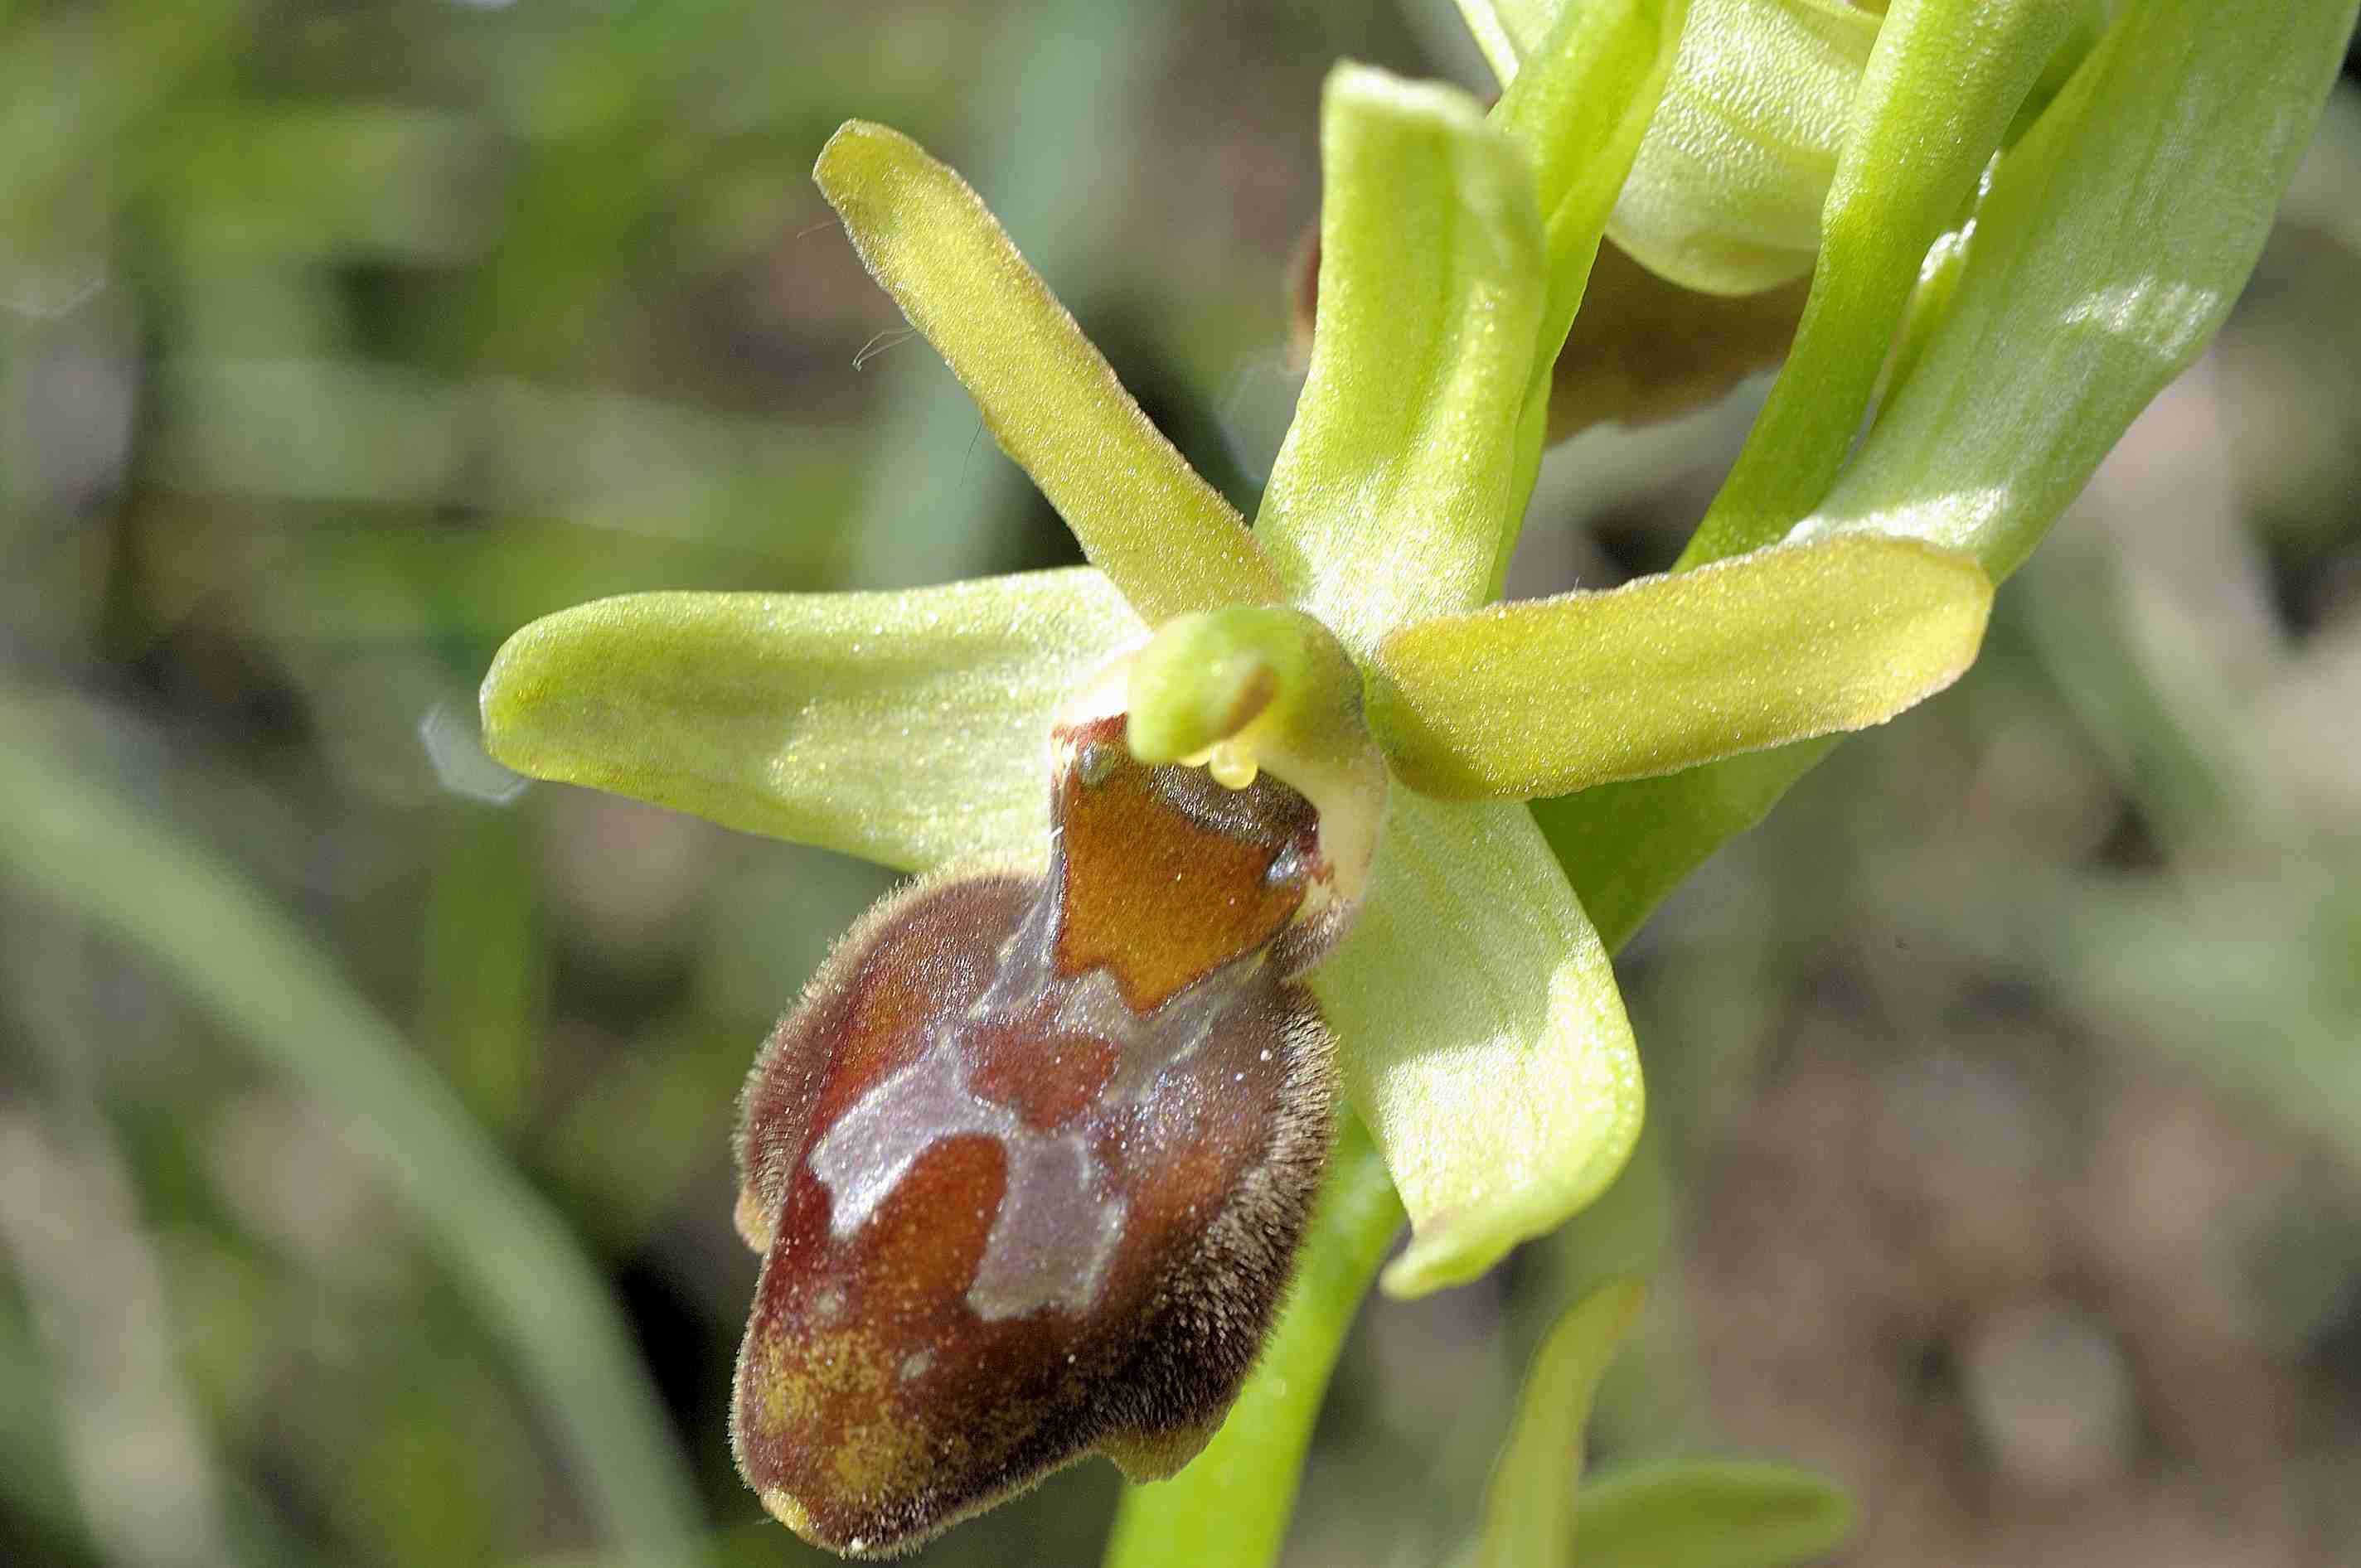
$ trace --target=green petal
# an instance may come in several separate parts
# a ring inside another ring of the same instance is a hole
[[[1897,0],[1885,18],[1853,108],[1852,124],[1821,214],[1818,260],[1804,314],[1789,356],[1728,478],[1681,561],[1686,565],[1774,542],[1824,498],[1852,443],[1931,245],[1961,216],[2010,120],[2076,22],[2079,8],[2053,0]]]
[[[1349,936],[1309,977],[1338,1039],[1346,1091],[1377,1141],[1413,1223],[1411,1244],[1383,1277],[1389,1294],[1415,1295],[1477,1277],[1519,1242],[1548,1232],[1596,1197],[1621,1168],[1640,1129],[1643,1089],[1630,1027],[1603,948],[1524,806],[1494,803],[1448,804],[1398,792],[1378,853],[1373,890]]]
[[[1515,1422],[1486,1489],[1480,1533],[1471,1568],[1570,1568],[1593,1562],[1587,1539],[1577,1558],[1576,1486],[1585,1462],[1584,1434],[1598,1383],[1644,1301],[1645,1288],[1638,1280],[1616,1279],[1596,1288],[1562,1316],[1544,1342],[1524,1383]]]
[[[1587,0],[1563,9],[1495,108],[1491,120],[1522,149],[1531,164],[1543,229],[1548,291],[1518,430],[1508,523],[1487,598],[1495,596],[1532,488],[1546,437],[1554,370],[1585,294],[1609,217],[1658,108],[1680,39],[1690,0]]]
[[[910,870],[973,853],[1035,860],[1046,846],[1049,796],[1048,722],[1057,702],[1145,627],[1099,572],[1079,567],[895,593],[823,595],[654,593],[595,601],[534,621],[508,641],[488,674],[481,696],[487,746],[505,764],[538,777],[589,785],[697,814],[733,828],[824,846]]]
[[[997,444],[1029,475],[1076,535],[1087,557],[1110,577],[1148,621],[1230,603],[1279,599],[1279,583],[1235,513],[1158,432],[969,185],[896,131],[858,121],[845,125],[824,148],[814,174],[871,271],[973,396]]]
[[[1788,1568],[1834,1551],[1852,1530],[1854,1509],[1844,1493],[1811,1473],[1779,1464],[1732,1460],[1688,1460],[1619,1470],[1583,1486],[1578,1510],[1581,1568]]]
[[[1975,658],[1989,609],[1993,586],[1972,557],[1908,540],[1854,533],[1817,545],[1775,547],[1686,574],[1643,578],[1608,593],[1577,593],[1422,622],[1396,632],[1382,644],[1369,717],[1400,777],[1415,789],[1453,798],[1527,798],[1678,770],[1723,756],[1883,722],[1953,682]]]
[[[1510,520],[1512,456],[1543,302],[1541,226],[1531,178],[1521,159],[1466,94],[1440,85],[1409,83],[1367,68],[1345,64],[1330,73],[1323,102],[1320,283],[1310,376],[1266,493],[1256,532],[1291,593],[1355,651],[1366,653],[1385,631],[1409,619],[1471,608],[1487,598]]]
[[[2355,18],[2355,0],[2275,0],[2223,9],[2186,0],[2154,0],[2125,10],[2081,71],[1996,170],[1952,297],[1916,368],[1808,527],[1868,526],[1977,551],[1996,576],[2015,568],[2081,488],[2139,410],[2196,356],[2242,290],[2316,120]]]

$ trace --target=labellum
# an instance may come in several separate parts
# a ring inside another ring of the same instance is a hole
[[[1363,867],[1339,878],[1306,796],[1231,752],[1203,767],[1136,761],[1104,679],[1055,729],[1051,857],[1046,872],[987,869],[927,878],[882,902],[851,931],[760,1052],[742,1099],[739,1229],[765,1259],[738,1367],[731,1426],[741,1470],[771,1512],[809,1541],[853,1556],[893,1555],[1094,1451],[1137,1480],[1169,1476],[1204,1445],[1239,1389],[1285,1290],[1333,1137],[1331,1045],[1309,992],[1290,979],[1334,938]]]

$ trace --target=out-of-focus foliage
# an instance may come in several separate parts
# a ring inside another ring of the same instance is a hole
[[[1286,261],[1315,211],[1317,82],[1337,55],[1483,82],[1451,6],[1339,0],[1214,6],[443,3],[19,2],[0,9],[0,683],[39,709],[60,794],[123,802],[265,899],[310,952],[247,982],[273,1007],[322,968],[369,1009],[602,1275],[719,1562],[798,1561],[729,1471],[722,1404],[752,1266],[729,1224],[730,1101],[759,1036],[880,881],[870,870],[505,773],[474,745],[474,685],[501,635],[542,613],[614,591],[895,586],[1063,561],[1062,535],[852,258],[807,177],[826,134],[854,115],[898,125],[963,169],[1183,453],[1249,510],[1286,413]],[[1651,1057],[1655,1126],[1607,1207],[1480,1287],[1370,1312],[1317,1435],[1296,1560],[1442,1562],[1475,1509],[1520,1367],[1554,1310],[1604,1271],[1672,1259],[1592,1428],[1618,1460],[1732,1440],[1810,1462],[1868,1497],[1862,1560],[2044,1564],[2202,1539],[2221,1561],[2348,1562],[2361,1535],[2347,1480],[2361,1459],[2361,1091],[2354,1064],[2361,751],[2361,111],[2348,84],[2218,345],[2143,422],[1997,613],[1983,662],[1944,706],[1856,744],[1664,912],[1620,964]],[[372,1151],[409,1112],[335,1104],[262,1055],[158,953],[13,870],[0,887],[0,1561],[577,1564],[620,1561],[547,1390]],[[1665,564],[1731,455],[1729,422],[1710,416],[1633,436],[1595,432],[1546,462],[1511,591],[1602,586]],[[1080,1563],[1097,1555],[1115,1483],[1100,1466],[946,1539],[924,1561]]]

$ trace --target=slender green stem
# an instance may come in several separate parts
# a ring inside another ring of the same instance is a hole
[[[1313,1425],[1345,1337],[1403,1220],[1402,1209],[1366,1130],[1348,1117],[1290,1303],[1244,1394],[1209,1448],[1172,1480],[1126,1491],[1105,1561],[1106,1568],[1253,1568],[1276,1561],[1284,1540]]]
[[[636,1564],[686,1563],[700,1514],[691,1483],[624,1323],[598,1275],[560,1217],[504,1161],[473,1124],[451,1091],[286,917],[227,863],[60,753],[38,708],[0,696],[0,875],[40,892],[155,964],[224,1026],[337,1113],[376,1162],[408,1214],[508,1343],[528,1386],[551,1409],[586,1494]]]

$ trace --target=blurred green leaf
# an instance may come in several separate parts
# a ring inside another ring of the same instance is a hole
[[[1346,64],[1331,72],[1323,99],[1321,278],[1310,373],[1264,498],[1255,532],[1290,595],[1363,654],[1392,626],[1421,616],[1471,608],[1486,598],[1509,525],[1512,457],[1543,303],[1543,239],[1532,181],[1517,152],[1465,93]]]
[[[509,640],[483,683],[486,747],[505,764],[534,776],[591,786],[694,813],[733,828],[842,850],[907,870],[961,856],[1034,861],[1046,854],[1049,799],[1048,728],[1055,706],[1144,628],[1104,576],[1086,568],[977,580],[912,592],[838,595],[643,594],[585,604],[533,622]]]
[[[564,1223],[485,1140],[445,1086],[288,921],[230,867],[60,754],[49,717],[20,700],[0,699],[9,745],[0,749],[0,810],[11,826],[0,839],[0,870],[63,905],[172,976],[199,1004],[340,1117],[367,1148],[411,1217],[506,1342],[524,1378],[555,1419],[582,1486],[608,1530],[646,1563],[684,1562],[699,1515],[693,1488],[621,1316]]]
[[[974,397],[997,444],[1034,479],[1097,565],[1151,624],[1176,614],[1279,598],[1279,582],[1235,510],[1190,467],[1123,389],[1106,362],[1023,258],[972,188],[906,137],[882,126],[852,121],[829,140],[814,172],[871,271]]]
[[[1718,757],[1883,722],[1954,681],[1974,661],[1993,587],[1972,558],[1906,540],[1857,536],[1861,547],[1838,553],[1807,546],[1775,547],[1684,574],[1642,578],[1615,590],[1506,604],[1402,628],[1384,641],[1369,697],[1371,721],[1403,782],[1432,795],[1521,799],[1682,769]]]
[[[1741,1461],[1690,1460],[1616,1470],[1585,1484],[1579,1497],[1579,1568],[1788,1568],[1830,1552],[1842,1542],[1853,1527],[1853,1508],[1845,1495],[1809,1472],[1776,1464]]]
[[[1645,1286],[1634,1279],[1617,1279],[1599,1286],[1563,1314],[1543,1343],[1525,1380],[1512,1428],[1487,1485],[1473,1568],[1571,1568],[1577,1561],[1587,1562],[1587,1543],[1577,1541],[1576,1487],[1585,1462],[1584,1432],[1599,1380],[1644,1302]]]

